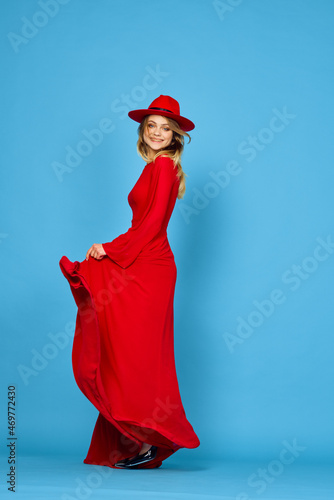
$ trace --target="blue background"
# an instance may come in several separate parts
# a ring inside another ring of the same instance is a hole
[[[20,453],[86,455],[98,411],[80,392],[72,375],[71,346],[76,305],[57,263],[62,255],[81,262],[92,243],[110,241],[129,228],[132,215],[126,198],[145,165],[136,152],[137,124],[127,117],[127,110],[146,107],[160,94],[171,95],[181,103],[181,113],[195,122],[191,143],[184,148],[183,167],[188,176],[186,196],[177,202],[168,232],[178,271],[175,299],[175,351],[180,390],[187,415],[202,443],[196,450],[179,450],[188,459],[211,456],[227,459],[273,459],[287,440],[305,448],[299,460],[318,461],[334,459],[333,350],[333,283],[334,255],[331,246],[318,252],[319,239],[334,241],[333,214],[333,24],[334,4],[329,0],[263,0],[219,2],[183,0],[158,2],[63,0],[52,14],[39,14],[44,11],[36,0],[1,3],[2,107],[2,137],[1,214],[0,238],[2,287],[1,436],[6,437],[6,390],[9,383],[17,386],[17,427]],[[110,128],[98,145],[82,145],[83,131],[96,129],[105,118]],[[67,147],[82,151],[75,167],[66,164]],[[267,318],[253,302],[269,301]],[[33,372],[21,371],[36,368],[36,353],[48,355]],[[214,184],[211,172],[219,173],[225,184]],[[58,334],[63,346],[56,348],[53,335]],[[237,331],[243,319],[249,326]],[[234,175],[226,174],[234,161]],[[28,21],[41,27],[28,29]],[[67,170],[59,175],[59,163]],[[272,120],[281,112],[286,118]],[[280,304],[271,302],[280,295]]]

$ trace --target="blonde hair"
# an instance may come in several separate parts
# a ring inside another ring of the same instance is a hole
[[[185,177],[187,177],[181,166],[181,158],[184,147],[184,138],[186,135],[189,139],[188,144],[191,142],[191,138],[189,134],[181,129],[178,123],[173,119],[165,117],[171,130],[173,131],[173,139],[168,147],[160,151],[154,156],[153,161],[160,155],[169,156],[173,161],[178,170],[177,175],[179,177],[180,181],[178,193],[178,199],[184,198],[185,190]],[[148,154],[148,148],[144,140],[144,133],[147,122],[150,115],[146,115],[138,127],[138,133],[137,150],[139,154],[145,161],[149,161]]]

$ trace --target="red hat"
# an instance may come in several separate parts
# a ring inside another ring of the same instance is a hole
[[[141,122],[144,117],[148,115],[159,115],[168,117],[175,120],[179,124],[181,129],[186,132],[194,129],[195,127],[194,123],[188,119],[184,117],[180,116],[180,106],[178,101],[169,96],[161,95],[151,103],[148,109],[133,110],[128,113],[128,116],[132,119],[137,122]]]

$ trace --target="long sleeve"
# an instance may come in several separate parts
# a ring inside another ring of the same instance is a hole
[[[172,192],[177,193],[178,183],[179,182],[173,162],[170,158],[164,157],[159,157],[148,167],[152,169],[150,183],[149,193],[145,203],[145,208],[139,221],[135,221],[135,216],[132,221],[132,225],[127,232],[120,235],[111,242],[102,244],[107,256],[123,268],[126,268],[133,263],[143,248],[158,235],[163,226],[170,209],[172,211],[177,197],[172,197]]]

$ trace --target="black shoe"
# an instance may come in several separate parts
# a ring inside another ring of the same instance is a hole
[[[135,457],[122,460],[114,464],[115,467],[126,468],[132,468],[142,464],[145,463],[152,461],[156,457],[157,451],[157,447],[152,445],[151,447],[146,453],[142,454],[137,454]]]

